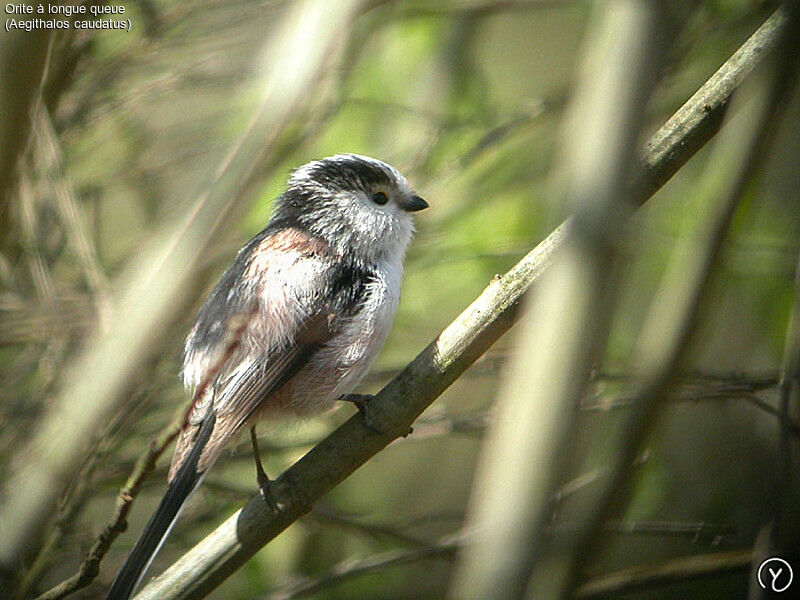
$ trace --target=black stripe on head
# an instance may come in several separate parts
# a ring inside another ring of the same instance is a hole
[[[349,317],[358,312],[367,298],[367,285],[376,277],[374,271],[348,263],[337,263],[334,269],[331,281],[330,296],[330,302],[333,313],[341,317]]]
[[[365,191],[370,194],[375,188],[388,187],[396,184],[396,178],[390,167],[352,155],[339,155],[309,163],[296,170],[289,181],[289,186],[276,202],[269,226],[275,228],[293,227],[305,231],[311,231],[319,218],[318,209],[331,205],[333,196],[339,192]]]
[[[336,157],[328,158],[312,163],[306,167],[309,179],[328,188],[343,191],[363,190],[368,191],[381,186],[388,186],[393,183],[394,177],[390,171],[376,162],[368,161],[358,157],[345,155]]]

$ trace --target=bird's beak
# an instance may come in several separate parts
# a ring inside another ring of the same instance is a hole
[[[427,202],[422,198],[416,195],[412,195],[403,201],[399,203],[402,209],[407,212],[414,212],[422,210],[429,207]]]

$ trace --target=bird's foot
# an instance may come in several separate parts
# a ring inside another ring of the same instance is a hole
[[[264,471],[261,471],[257,476],[259,491],[260,495],[272,512],[279,512],[279,506],[273,494],[273,481],[268,477]]]
[[[278,511],[279,507],[272,492],[272,481],[266,473],[261,462],[255,427],[252,427],[250,432],[257,478],[260,495],[269,508],[274,512]]]

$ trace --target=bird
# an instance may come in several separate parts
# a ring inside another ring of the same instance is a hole
[[[338,400],[351,400],[368,419],[368,396],[352,394],[382,348],[393,323],[400,296],[404,258],[415,231],[413,213],[429,207],[427,202],[415,193],[405,177],[395,168],[380,160],[356,154],[339,154],[307,163],[293,171],[282,194],[276,200],[266,227],[243,246],[200,308],[185,343],[182,376],[185,386],[195,392],[177,440],[164,496],[109,589],[106,600],[126,600],[133,594],[185,505],[225,447],[249,429],[261,494],[272,508],[276,507],[269,488],[270,481],[260,463],[255,426],[258,421],[290,417],[308,417],[335,406]]]

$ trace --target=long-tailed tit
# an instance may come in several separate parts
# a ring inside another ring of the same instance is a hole
[[[169,486],[161,502],[112,585],[107,598],[117,600],[129,598],[172,527],[183,505],[223,450],[240,432],[251,430],[262,493],[269,500],[268,480],[260,467],[255,440],[255,422],[284,415],[307,416],[325,409],[354,389],[373,362],[388,336],[399,300],[404,256],[415,228],[410,213],[427,208],[427,203],[412,191],[406,179],[390,165],[368,157],[344,154],[309,163],[293,172],[267,226],[242,248],[203,305],[186,340],[182,375],[186,385],[200,390],[179,436],[169,474]],[[240,322],[236,343],[231,345],[231,330]]]

